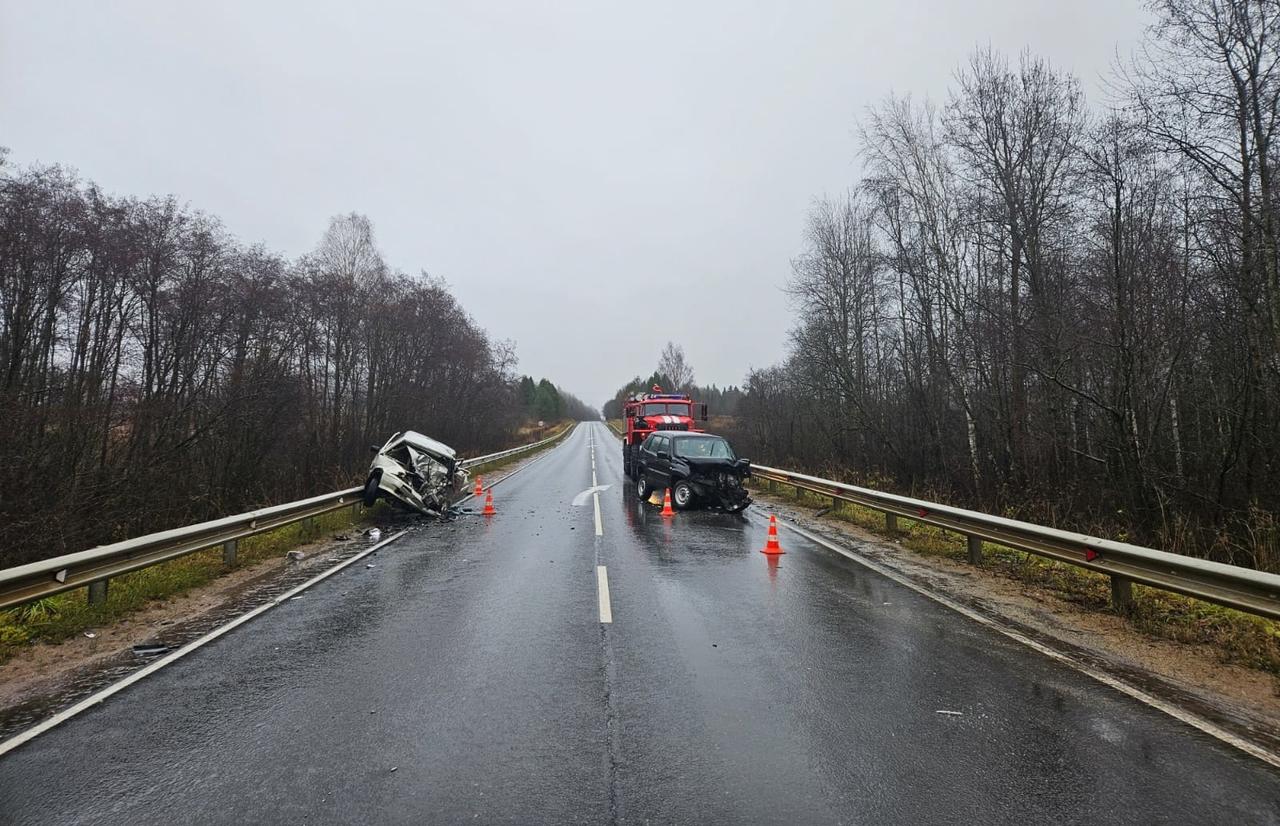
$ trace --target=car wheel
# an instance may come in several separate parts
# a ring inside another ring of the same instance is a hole
[[[645,475],[643,467],[637,467],[636,491],[638,496],[642,501],[647,499],[650,491],[648,481]]]
[[[675,509],[684,510],[690,507],[694,498],[694,492],[690,484],[686,481],[678,481],[672,491],[672,499]]]
[[[363,490],[363,503],[365,507],[371,507],[376,503],[378,496],[381,473],[374,473],[369,476]]]

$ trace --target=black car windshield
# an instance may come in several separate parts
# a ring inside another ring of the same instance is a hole
[[[689,404],[646,403],[643,407],[642,415],[646,416],[661,415],[667,414],[688,417],[689,415]]]
[[[675,455],[686,458],[707,458],[732,460],[736,458],[728,442],[722,438],[676,438],[674,449]]]

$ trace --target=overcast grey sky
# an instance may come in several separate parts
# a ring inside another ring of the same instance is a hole
[[[954,70],[979,43],[1013,53],[1026,46],[1080,76],[1093,102],[1116,52],[1128,54],[1149,18],[1139,0],[1042,0],[822,2],[470,3],[77,2],[0,0],[0,140],[16,163],[62,162],[121,195],[172,194],[222,219],[235,235],[293,256],[313,248],[334,213],[367,213],[391,266],[444,276],[471,314],[495,337],[515,340],[523,371],[545,376],[597,406],[629,377],[651,371],[667,338],[682,343],[701,383],[729,384],[783,357],[790,316],[781,288],[801,244],[804,215],[813,197],[841,192],[856,178],[856,119],[891,90],[942,99]],[[679,287],[661,299],[639,299],[654,287]]]

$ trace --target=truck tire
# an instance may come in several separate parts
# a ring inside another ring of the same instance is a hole
[[[631,457],[629,448],[624,442],[622,446],[622,451],[624,475],[628,478],[632,477]]]

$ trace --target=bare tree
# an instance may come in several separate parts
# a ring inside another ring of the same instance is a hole
[[[665,377],[670,385],[668,389],[676,392],[689,390],[693,386],[694,380],[694,370],[687,362],[682,347],[669,341],[664,348],[660,356],[658,367],[658,373]]]
[[[292,263],[259,247],[242,247],[213,219],[166,197],[140,200],[110,196],[58,168],[6,168],[0,171],[0,416],[7,425],[0,433],[0,567],[120,538],[160,526],[181,524],[348,484],[363,468],[369,443],[405,426],[427,431],[465,451],[508,445],[525,411],[516,400],[510,344],[491,342],[440,281],[391,273],[376,246],[371,221],[355,214],[335,218],[314,253]]]

